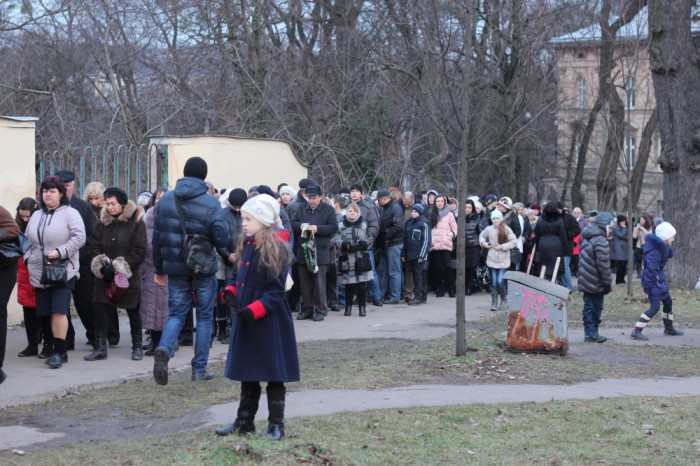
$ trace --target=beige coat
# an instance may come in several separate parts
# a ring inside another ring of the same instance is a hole
[[[481,232],[479,239],[481,247],[485,247],[486,242],[492,246],[488,249],[488,253],[486,263],[487,267],[498,269],[505,269],[509,268],[511,264],[510,257],[510,250],[517,247],[517,239],[511,229],[505,225],[508,241],[500,246],[500,250],[496,250],[493,246],[498,245],[498,230],[495,226],[491,225]]]

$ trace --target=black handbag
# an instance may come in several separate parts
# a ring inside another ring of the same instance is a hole
[[[31,243],[25,235],[20,232],[18,237],[14,239],[0,243],[0,267],[11,265],[17,262],[26,252],[31,247]]]
[[[69,262],[67,258],[62,258],[54,260],[50,260],[44,255],[42,249],[42,274],[40,280],[40,284],[48,286],[52,286],[67,287],[68,275],[67,268]]]
[[[357,252],[355,262],[355,270],[357,274],[371,271],[372,269],[371,261],[369,253],[366,251],[362,252]]]
[[[522,254],[519,249],[516,247],[510,250],[510,258],[511,264],[516,264],[521,262],[522,260]]]

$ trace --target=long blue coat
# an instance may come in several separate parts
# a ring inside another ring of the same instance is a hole
[[[292,382],[300,380],[300,374],[295,334],[291,311],[285,298],[285,283],[289,268],[284,266],[279,276],[272,276],[258,270],[259,252],[253,239],[246,239],[238,271],[227,288],[235,293],[239,308],[247,307],[253,311],[255,318],[248,323],[235,315],[233,320],[225,376],[233,380],[251,382],[257,381],[280,382]],[[281,231],[279,241],[286,242],[286,232]]]
[[[646,235],[643,251],[643,259],[644,267],[641,280],[644,292],[648,295],[650,301],[662,301],[669,293],[669,286],[666,279],[664,268],[668,260],[673,257],[673,250],[662,240],[654,234],[651,233]]]

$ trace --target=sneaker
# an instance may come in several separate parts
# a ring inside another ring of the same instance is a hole
[[[340,312],[340,308],[336,305],[331,305],[329,308],[330,311],[335,312]]]
[[[394,305],[401,304],[401,301],[395,299],[391,299],[393,300],[385,301],[384,304],[390,305]]]
[[[194,381],[205,381],[212,380],[215,376],[215,374],[211,372],[207,371],[202,372],[193,373],[190,380]]]
[[[412,306],[417,305],[423,304],[427,302],[427,300],[423,299],[423,300],[415,298],[407,302],[407,304]]]
[[[373,300],[372,303],[375,307],[379,307],[383,306],[383,301],[381,300]]]
[[[594,343],[598,342],[597,337],[593,336],[585,336],[584,341],[584,342],[589,343]]]
[[[18,353],[18,357],[24,357],[37,356],[39,353],[38,349],[38,345],[35,345],[29,344],[25,349]]]
[[[156,349],[154,356],[154,367],[153,372],[156,383],[160,385],[167,385],[168,381],[168,362],[170,358],[166,349],[167,348],[160,347]]]
[[[47,359],[51,357],[53,353],[53,348],[47,345],[42,346],[42,351],[38,354],[38,358],[43,359]]]
[[[598,343],[602,343],[608,340],[608,338],[604,336],[600,335],[597,335],[596,338],[597,339],[596,342]]]
[[[313,321],[318,322],[322,321],[325,319],[325,315],[322,314],[317,312],[313,317]]]
[[[297,317],[296,320],[309,320],[313,319],[313,315],[311,313],[307,312],[300,312]]]

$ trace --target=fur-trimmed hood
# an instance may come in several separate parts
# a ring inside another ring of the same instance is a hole
[[[128,201],[120,214],[116,217],[114,217],[107,212],[106,207],[103,207],[100,213],[99,220],[103,225],[107,226],[116,221],[121,222],[134,221],[138,221],[143,214],[143,209],[132,201]]]

